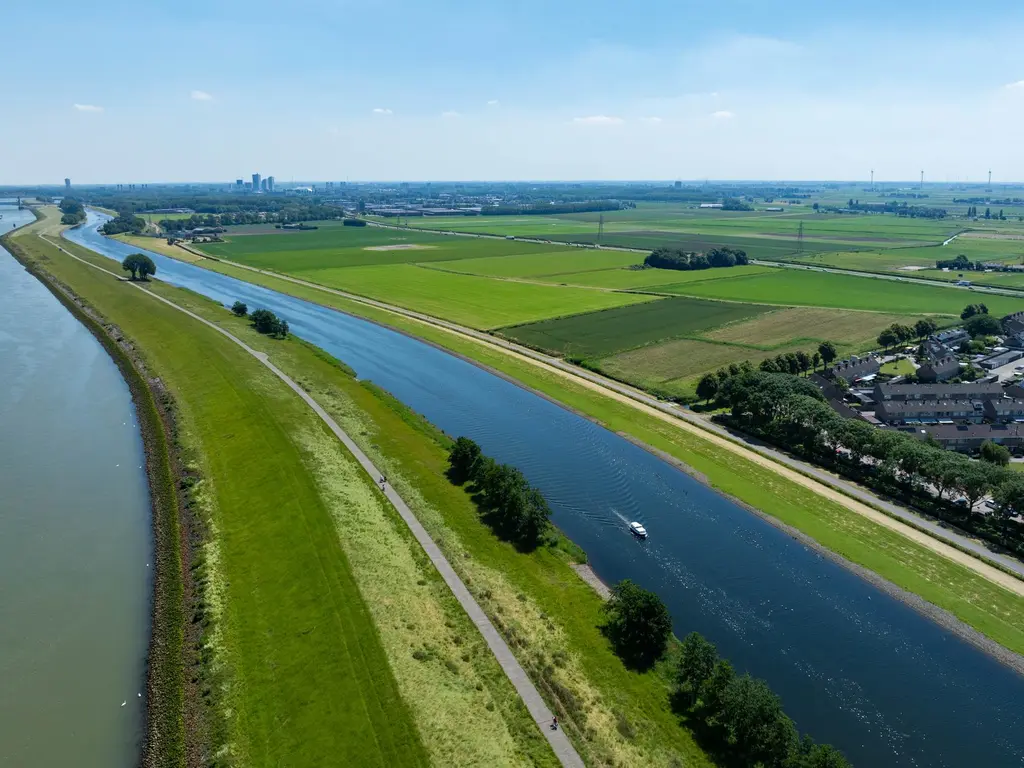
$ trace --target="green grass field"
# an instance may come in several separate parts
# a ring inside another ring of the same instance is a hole
[[[661,269],[605,269],[535,277],[540,280],[553,283],[622,289],[647,289],[658,292],[660,285],[666,285],[707,280],[718,280],[764,273],[770,271],[772,267],[749,265],[732,267],[727,269],[712,269],[686,272],[682,271]]]
[[[644,255],[630,252],[572,248],[560,248],[555,251],[547,252],[465,259],[450,262],[437,262],[430,265],[435,268],[485,276],[504,277],[541,277],[619,268],[642,263]]]
[[[306,277],[320,284],[374,298],[476,328],[485,329],[606,308],[651,301],[652,297],[644,295],[532,284],[438,271],[408,264],[379,267],[358,267],[320,270]]]
[[[642,304],[505,328],[500,331],[503,335],[530,346],[573,357],[598,358],[620,351],[664,340],[692,334],[729,323],[748,319],[769,310],[766,306],[708,301],[684,298],[673,298]]]
[[[803,306],[825,306],[909,315],[928,314],[958,315],[965,305],[980,300],[971,291],[949,287],[924,285],[791,269],[780,268],[776,272],[729,280],[689,283],[659,287],[659,291],[734,301]],[[1005,315],[1024,308],[1024,296],[1019,298],[985,294],[984,301],[994,314]]]

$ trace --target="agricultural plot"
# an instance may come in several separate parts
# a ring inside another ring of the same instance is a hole
[[[523,325],[501,329],[502,334],[527,345],[562,354],[590,359],[601,358],[619,351],[699,332],[729,323],[754,317],[770,309],[764,306],[675,298]]]
[[[905,315],[941,314],[958,316],[965,305],[978,300],[969,290],[943,286],[932,286],[866,277],[858,277],[784,268],[778,268],[775,272],[729,280],[686,283],[661,287],[660,291],[685,295],[734,301],[801,306],[817,306],[874,311]],[[1024,308],[1024,298],[984,295],[984,301],[994,314],[1004,315]]]
[[[677,284],[681,282],[696,282],[706,280],[718,280],[758,274],[771,271],[772,267],[749,265],[720,269],[712,269],[686,272],[682,271],[661,269],[607,269],[537,277],[542,280],[567,285],[580,285],[619,289],[648,289],[657,291],[661,285]]]
[[[907,323],[905,315],[870,312],[857,312],[805,307],[776,310],[748,321],[733,324],[702,334],[708,340],[773,351],[780,347],[803,343],[814,346],[825,340],[832,340],[840,349],[873,343],[880,331],[894,323]],[[944,318],[935,318],[941,325]]]
[[[409,264],[397,264],[379,267],[354,267],[318,270],[304,276],[318,283],[376,299],[480,329],[486,329],[650,301],[650,296],[525,283],[438,271]]]
[[[450,262],[439,262],[432,264],[434,268],[484,276],[503,277],[533,277],[550,276],[622,267],[642,262],[642,255],[619,251],[604,251],[574,248],[561,248],[557,251],[465,259]]]

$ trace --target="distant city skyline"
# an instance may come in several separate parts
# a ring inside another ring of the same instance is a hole
[[[993,183],[1024,179],[1024,155],[1012,137],[1012,127],[1024,120],[1024,66],[1016,52],[1024,29],[1024,5],[996,0],[977,13],[948,0],[827,4],[796,0],[782,6],[746,0],[715,4],[653,0],[638,7],[602,0],[553,4],[527,0],[513,6],[440,0],[428,5],[399,0],[389,5],[386,25],[373,5],[345,5],[325,0],[300,0],[301,13],[281,16],[268,0],[126,4],[121,0],[100,0],[88,6],[58,0],[4,9],[8,61],[33,61],[5,81],[5,95],[18,111],[0,124],[0,146],[38,142],[46,151],[8,152],[0,172],[0,185],[46,183],[69,177],[84,185],[128,178],[156,182],[208,182],[237,178],[237,169],[261,166],[287,170],[284,177],[427,180],[608,179],[866,179],[873,168],[876,182],[925,178],[983,180],[993,167]],[[67,78],[67,59],[90,63],[84,77]],[[265,41],[272,54],[252,60],[251,40]],[[113,47],[106,42],[112,17],[125,44]],[[61,50],[61,57],[39,57],[40,50]],[[92,74],[117,70],[116,79]]]

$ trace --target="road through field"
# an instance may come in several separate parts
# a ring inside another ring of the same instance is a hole
[[[491,622],[447,559],[405,502],[390,486],[384,485],[384,493],[407,525],[470,618],[480,631],[490,649],[524,702],[528,710],[565,768],[584,768],[584,763],[562,730],[549,727],[553,719],[553,714],[501,635]],[[270,361],[266,354],[254,349],[223,328],[132,281],[132,286],[161,302],[176,309],[225,336],[263,364],[300,397],[321,419],[357,460],[370,477],[376,478],[384,476],[352,439],[323,408],[298,384]],[[122,279],[120,275],[100,267],[72,254],[50,239],[40,235],[43,239],[69,257],[118,279]]]
[[[662,421],[683,429],[735,454],[740,455],[854,512],[890,529],[969,569],[1016,594],[1024,595],[1024,564],[1014,558],[992,552],[975,540],[949,530],[852,483],[770,447],[739,440],[724,428],[675,405],[666,404],[639,390],[503,339],[424,314],[301,279],[220,259],[222,263],[334,295],[424,323],[493,348],[656,417]],[[989,563],[996,563],[1019,576],[1013,576]]]

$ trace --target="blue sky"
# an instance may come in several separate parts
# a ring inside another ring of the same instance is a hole
[[[5,113],[0,122],[0,184],[60,182],[66,174],[79,182],[226,180],[258,171],[282,179],[861,179],[874,167],[877,179],[914,179],[922,167],[931,180],[981,178],[990,166],[996,180],[1024,180],[1024,152],[1017,137],[1024,115],[1024,4],[861,0],[855,3],[649,0],[641,3],[519,0],[512,2],[290,0],[174,0],[69,2],[53,0],[4,8]]]

